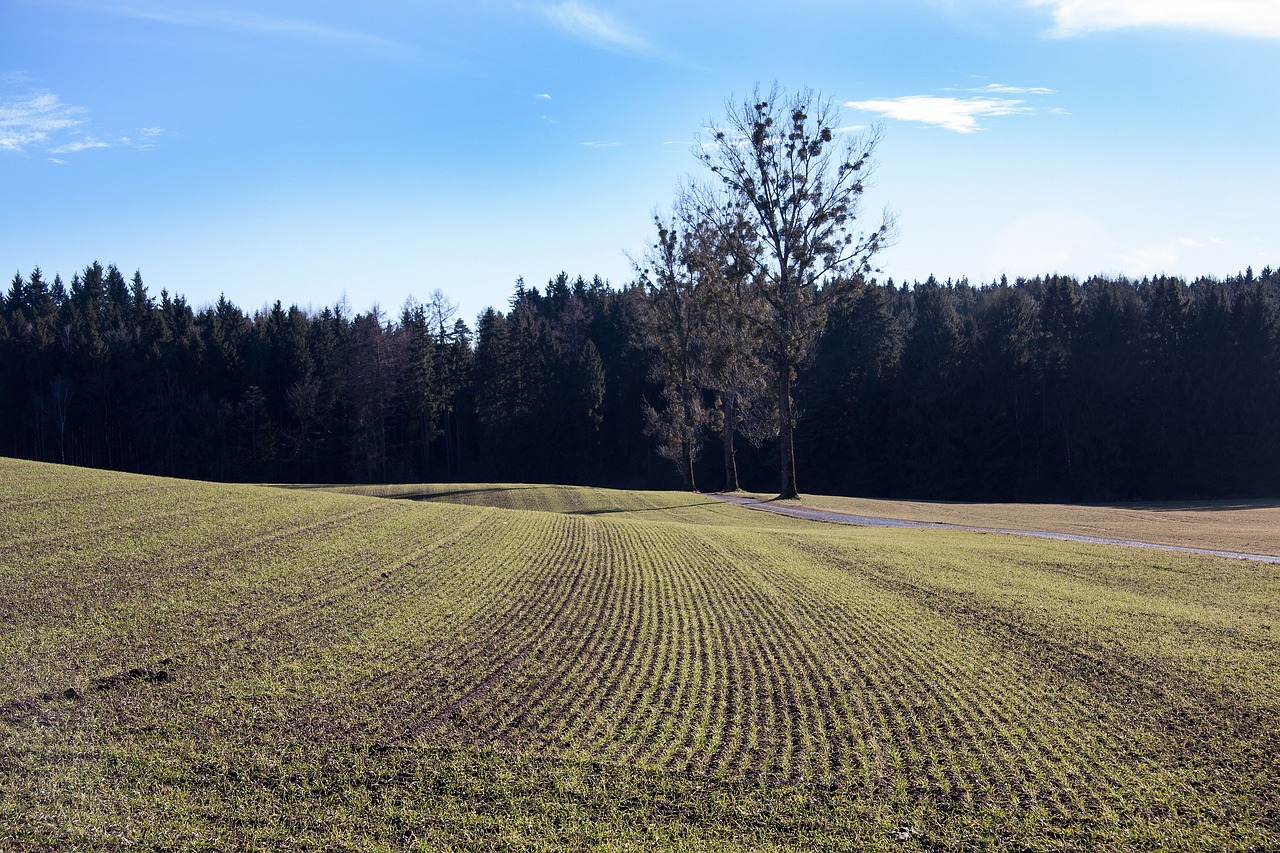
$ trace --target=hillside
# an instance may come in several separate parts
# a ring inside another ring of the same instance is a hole
[[[386,500],[373,494],[206,484],[0,459],[0,846],[23,849],[390,849],[661,848],[1058,849],[1190,849],[1280,845],[1280,569],[1237,561],[946,531],[843,528],[764,515],[679,493],[633,493],[515,486],[368,489],[390,497],[431,494],[448,500]]]

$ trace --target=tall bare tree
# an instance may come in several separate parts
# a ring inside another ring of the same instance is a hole
[[[858,134],[841,134],[837,105],[808,91],[782,92],[776,84],[765,94],[757,86],[749,101],[727,103],[724,125],[710,124],[710,139],[700,140],[694,154],[718,177],[730,198],[736,200],[762,251],[753,255],[757,265],[759,294],[767,307],[768,323],[765,336],[773,367],[777,404],[782,498],[798,496],[794,452],[795,411],[791,392],[797,368],[822,330],[830,309],[872,270],[871,258],[893,235],[893,220],[886,212],[878,226],[863,234],[855,231],[861,212],[861,199],[872,169],[872,156],[881,137],[879,130]]]
[[[689,491],[697,491],[693,464],[700,452],[703,431],[710,422],[708,409],[703,398],[705,365],[705,337],[703,333],[705,301],[703,268],[692,260],[689,245],[690,238],[678,216],[670,223],[655,215],[658,240],[646,254],[648,266],[640,272],[645,289],[644,308],[641,314],[641,333],[646,347],[652,355],[651,379],[662,384],[663,408],[657,409],[646,401],[644,409],[646,433],[658,442],[658,453],[676,464]]]
[[[685,266],[697,271],[701,348],[703,361],[699,375],[704,387],[714,395],[716,407],[710,425],[720,433],[724,470],[724,492],[739,490],[735,440],[740,434],[756,445],[775,434],[776,417],[769,418],[769,393],[768,370],[761,341],[761,330],[766,326],[765,304],[759,296],[757,263],[753,256],[759,246],[738,205],[720,198],[718,202],[696,199],[701,190],[691,187],[677,203],[677,211],[686,225],[683,252]],[[705,218],[708,211],[715,211],[715,220]]]

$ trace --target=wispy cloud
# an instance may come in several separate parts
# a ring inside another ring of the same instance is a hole
[[[991,248],[987,274],[995,277],[1002,273],[1020,275],[1088,269],[1112,275],[1123,275],[1134,278],[1171,272],[1195,263],[1206,252],[1225,244],[1219,237],[1177,236],[1158,242],[1129,242],[1118,235],[1113,227],[1094,212],[1063,208],[1045,208],[1020,215],[997,234]]]
[[[1199,30],[1249,37],[1280,38],[1280,3],[1273,0],[1112,0],[1024,0],[1031,7],[1050,7],[1056,25],[1051,34],[1064,37],[1076,36],[1092,32],[1151,27]]]
[[[63,103],[56,95],[45,92],[31,92],[0,99],[0,150],[23,152],[28,146],[46,144],[53,135],[82,126],[87,122],[87,109]]]
[[[1203,239],[1181,236],[1157,245],[1133,246],[1124,246],[1116,247],[1113,254],[1120,270],[1125,274],[1132,277],[1140,277],[1165,273],[1176,268],[1184,262],[1188,249],[1193,253],[1224,244],[1221,239],[1214,237]]]
[[[1054,90],[1044,87],[1022,87],[999,83],[992,83],[985,86],[969,88],[955,88],[949,87],[941,90],[948,91],[969,93],[992,94],[1052,95]]]
[[[356,43],[382,47],[395,46],[395,43],[369,33],[317,23],[313,21],[212,7],[194,8],[186,4],[159,2],[99,2],[94,0],[67,0],[66,4],[108,14],[181,26],[227,30],[314,40]]]
[[[598,149],[619,147],[623,143],[616,141],[585,141],[579,143],[580,146],[589,148]]]
[[[118,144],[142,151],[148,151],[155,147],[155,140],[164,132],[163,128],[157,127],[138,128],[135,136],[121,136]]]
[[[552,96],[547,93],[540,93],[535,95],[535,99],[540,100],[544,100],[548,101],[552,100]]]
[[[959,133],[972,133],[981,129],[979,122],[980,118],[1036,113],[1035,108],[1026,106],[1024,100],[986,97],[965,98],[930,96],[905,96],[900,98],[845,102],[845,106],[862,111],[877,112],[896,120],[917,122],[937,126]]]
[[[154,148],[156,139],[165,131],[159,127],[139,128],[133,135],[103,138],[89,133],[90,126],[89,111],[85,108],[64,103],[56,94],[37,89],[28,89],[20,93],[4,95],[0,92],[0,150],[23,154],[30,148],[39,148],[51,155],[69,155],[95,149],[126,147],[142,151]],[[32,82],[25,74],[7,74],[0,77],[0,82],[26,87]],[[60,156],[51,156],[48,161],[58,164],[66,163]]]
[[[87,150],[99,148],[108,148],[111,144],[92,137],[86,137],[82,139],[73,141],[51,149],[49,149],[49,153],[54,155],[77,153]]]
[[[559,3],[541,6],[540,10],[547,20],[567,35],[608,50],[628,53],[647,54],[653,50],[650,44],[612,16],[577,0],[565,0]]]

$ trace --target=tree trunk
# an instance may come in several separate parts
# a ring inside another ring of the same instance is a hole
[[[795,471],[793,424],[791,389],[791,365],[784,359],[780,359],[778,374],[778,391],[779,435],[781,483],[779,498],[791,499],[799,497]]]
[[[737,413],[736,397],[732,393],[728,393],[724,395],[723,412],[723,425],[722,430],[725,473],[725,479],[724,492],[732,492],[740,489],[736,465],[736,453],[734,445],[734,437]]]
[[[682,453],[684,461],[684,466],[686,478],[686,487],[688,491],[697,493],[698,491],[695,480],[694,466],[693,442],[686,440],[682,442]]]
[[[453,423],[450,409],[446,409],[445,414],[445,428],[444,433],[445,445],[446,475],[450,474],[449,470],[451,463],[455,456],[454,449],[454,441]]]
[[[465,447],[464,443],[467,436],[461,428],[462,424],[460,417],[451,406],[449,414],[452,418],[455,424],[455,454],[454,475],[460,477],[462,473]]]

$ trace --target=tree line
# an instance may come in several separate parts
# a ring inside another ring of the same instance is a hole
[[[130,281],[115,267],[93,262],[66,284],[58,277],[48,282],[40,269],[13,278],[0,310],[0,389],[0,454],[80,465],[216,480],[379,482],[469,478],[562,479],[594,483],[618,476],[600,468],[629,438],[608,439],[625,384],[626,356],[617,344],[626,336],[611,329],[628,297],[597,280],[571,282],[563,274],[542,293],[518,287],[509,313],[488,310],[472,330],[440,291],[425,302],[409,300],[396,317],[375,308],[356,314],[342,304],[311,311],[279,304],[249,314],[225,298],[199,309],[165,291],[153,298],[137,272]],[[600,340],[614,373],[607,375],[594,340]]]
[[[873,258],[896,234],[890,214],[866,228],[861,205],[881,133],[845,133],[833,102],[776,87],[730,103],[693,150],[711,180],[682,188],[669,214],[654,216],[655,238],[624,288],[560,274],[541,291],[518,282],[506,312],[488,308],[471,329],[439,290],[426,303],[410,300],[395,317],[334,306],[315,313],[277,304],[249,315],[224,299],[199,309],[94,262],[69,283],[16,273],[0,310],[1,453],[79,464],[213,479],[319,481],[503,480],[736,489],[742,484],[793,498],[803,470],[807,491],[919,498],[1096,500],[1274,494],[1280,484],[1280,276],[1270,269],[1219,279],[1047,277],[987,284],[878,281]]]
[[[684,404],[669,398],[671,339],[655,333],[653,290],[640,281],[618,288],[561,274],[540,289],[518,283],[506,310],[487,309],[472,330],[440,292],[389,317],[376,309],[357,314],[341,305],[310,311],[278,304],[249,314],[223,298],[200,309],[165,291],[153,298],[141,279],[93,262],[66,285],[35,270],[14,276],[0,308],[0,454],[165,475],[225,480],[335,482],[447,480],[548,481],[631,487],[688,486],[679,459],[688,461],[702,488],[732,487],[723,458],[725,411],[739,438],[734,461],[744,487],[765,490],[777,486],[775,405],[751,361],[726,366],[712,343],[698,343],[697,362],[720,366],[701,375]],[[1268,269],[1220,279],[1040,277],[982,284],[931,279],[902,286],[870,279],[851,282],[796,372],[795,463],[806,491],[896,497],[986,500],[1091,500],[1197,498],[1277,494],[1280,481],[1280,273]],[[671,437],[653,425],[683,406],[722,414],[691,420],[686,453],[659,455]],[[740,394],[736,413],[723,402],[730,393]]]

